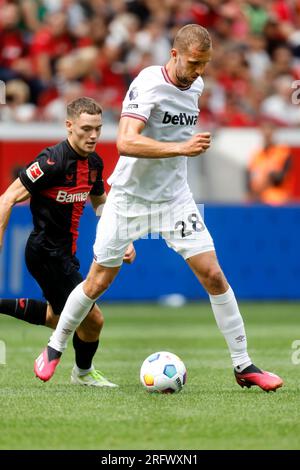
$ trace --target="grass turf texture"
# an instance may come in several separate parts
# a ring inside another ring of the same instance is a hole
[[[119,389],[99,389],[76,386],[69,383],[73,359],[73,349],[70,343],[52,380],[45,385],[33,376],[33,361],[48,340],[50,330],[21,322],[3,315],[0,316],[0,339],[6,343],[7,366],[0,366],[0,449],[300,449],[299,393],[299,366],[292,364],[292,342],[299,338],[299,303],[243,303],[241,307],[247,328],[249,351],[254,361],[258,366],[277,373],[285,379],[285,385],[275,393],[266,393],[258,388],[242,389],[235,383],[230,360],[225,343],[216,326],[209,304],[188,304],[181,308],[171,308],[154,305],[103,305],[106,321],[101,345],[94,364],[101,369],[109,379],[119,384]],[[170,395],[148,394],[139,383],[139,367],[147,355],[158,350],[169,350],[179,355],[186,364],[188,375],[187,385],[181,393]]]

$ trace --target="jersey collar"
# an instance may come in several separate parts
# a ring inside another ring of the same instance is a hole
[[[68,140],[67,138],[65,141],[65,142],[68,148],[73,154],[76,158],[76,159],[83,160],[87,160],[90,154],[86,157],[84,157],[77,153],[75,149],[72,146]]]
[[[161,67],[161,70],[164,78],[167,83],[171,84],[177,88],[182,91],[188,90],[191,86],[192,85],[190,85],[186,87],[181,87],[175,84],[171,79],[166,68],[166,66],[162,66],[164,67]]]

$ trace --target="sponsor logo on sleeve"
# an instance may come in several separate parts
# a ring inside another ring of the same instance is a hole
[[[35,162],[29,166],[26,171],[26,173],[28,177],[33,183],[35,182],[44,175],[44,173],[40,167],[39,162]]]

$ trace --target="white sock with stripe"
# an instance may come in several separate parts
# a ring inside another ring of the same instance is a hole
[[[76,329],[89,312],[95,300],[89,298],[83,291],[83,281],[72,291],[68,298],[64,308],[60,316],[60,318],[56,328],[51,337],[48,345],[58,351],[62,352],[66,349],[68,340],[70,336]]]
[[[218,295],[209,295],[213,312],[218,326],[226,341],[229,349],[233,365],[236,369],[240,372],[247,367],[252,364],[247,352],[247,340],[243,322],[233,290],[230,287],[224,294]]]

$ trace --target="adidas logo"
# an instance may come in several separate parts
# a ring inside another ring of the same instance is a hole
[[[42,371],[44,367],[45,363],[44,362],[43,354],[42,352],[38,358],[37,358],[35,362],[36,362],[37,367],[39,371]]]

